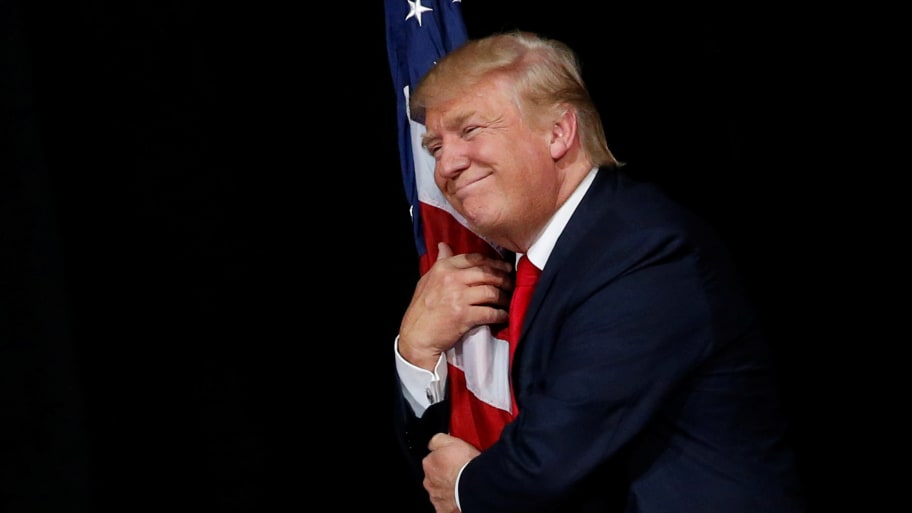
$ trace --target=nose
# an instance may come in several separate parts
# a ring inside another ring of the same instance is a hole
[[[447,179],[451,179],[470,166],[470,161],[466,154],[464,146],[460,140],[449,141],[441,146],[435,168],[436,173],[441,177]]]

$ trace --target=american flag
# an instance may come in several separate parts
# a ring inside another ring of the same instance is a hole
[[[409,92],[440,57],[464,43],[468,38],[462,15],[460,0],[385,0],[387,47],[390,66],[397,101],[398,135],[403,184],[410,208],[420,272],[424,274],[436,260],[438,242],[447,242],[456,254],[477,252],[500,257],[498,249],[467,228],[464,219],[448,204],[433,181],[434,160],[419,144],[426,127],[411,120],[408,111]],[[498,439],[501,427],[513,419],[513,407],[509,381],[509,351],[505,329],[494,334],[488,326],[481,326],[468,333],[447,355],[452,407],[451,434],[463,438],[482,450]]]

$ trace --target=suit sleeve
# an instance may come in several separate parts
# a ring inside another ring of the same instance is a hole
[[[436,433],[448,431],[450,406],[448,394],[443,400],[428,407],[420,417],[417,416],[406,398],[394,362],[392,366],[393,380],[393,386],[391,391],[393,406],[393,429],[397,447],[397,456],[403,458],[412,475],[412,479],[416,480],[420,488],[423,475],[421,461],[429,452],[427,447],[430,439]]]

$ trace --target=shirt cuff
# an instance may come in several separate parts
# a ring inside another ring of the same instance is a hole
[[[469,462],[466,462],[462,467],[457,475],[456,481],[455,483],[454,498],[457,508],[461,513],[462,510],[459,498],[459,485],[460,479],[464,469],[465,469]]]
[[[397,335],[394,345],[397,371],[402,385],[404,395],[412,408],[417,417],[421,417],[428,407],[441,401],[445,396],[445,390],[448,373],[445,355],[441,354],[433,372],[414,365],[405,360],[398,351],[398,342],[399,338]]]

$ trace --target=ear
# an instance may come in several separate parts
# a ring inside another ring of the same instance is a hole
[[[561,115],[552,123],[551,130],[550,153],[553,159],[557,160],[563,157],[571,148],[576,138],[577,124],[576,110],[568,106],[564,106]]]

